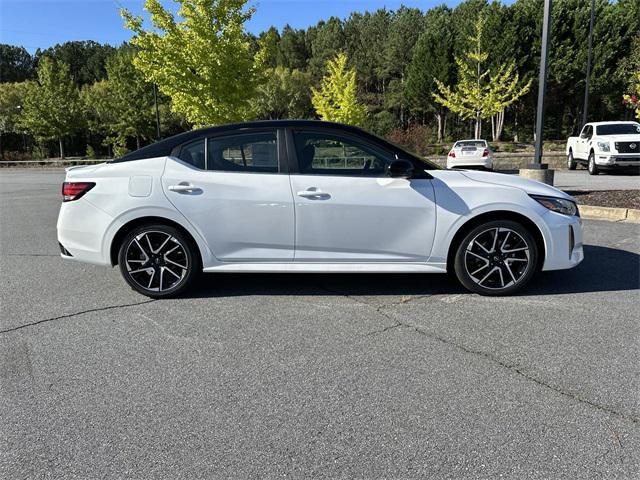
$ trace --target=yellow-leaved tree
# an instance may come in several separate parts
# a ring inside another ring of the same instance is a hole
[[[131,42],[138,50],[134,60],[134,66],[143,73],[146,81],[156,83],[160,91],[170,97],[173,111],[184,115],[195,127],[251,119],[254,115],[252,104],[256,88],[260,81],[262,68],[261,55],[251,55],[250,40],[243,26],[253,15],[254,8],[246,8],[247,0],[172,0],[180,5],[176,15],[164,8],[159,0],[145,0],[145,9],[149,12],[153,29],[145,30],[142,17],[136,17],[125,9],[120,10],[127,28],[135,34]]]
[[[482,48],[482,37],[484,25],[484,18],[479,18],[475,25],[475,33],[469,38],[472,48],[466,53],[465,58],[455,58],[458,69],[458,84],[454,87],[449,87],[436,78],[437,92],[432,94],[435,101],[457,114],[464,119],[475,119],[475,138],[480,138],[482,134],[482,120],[491,118],[493,127],[492,132],[493,140],[499,140],[504,120],[504,113],[506,108],[527,93],[531,85],[531,80],[521,86],[514,62],[505,63],[494,74],[489,70],[484,70],[481,65],[488,60],[488,55]]]
[[[327,72],[323,78],[319,89],[312,88],[312,103],[316,111],[322,120],[330,121],[358,126],[362,126],[366,118],[367,110],[365,105],[358,102],[357,95],[356,74],[355,69],[347,69],[347,57],[345,53],[340,53],[333,59],[328,61],[326,66]]]

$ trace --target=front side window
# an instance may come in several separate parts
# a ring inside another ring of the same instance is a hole
[[[235,172],[278,173],[278,155],[276,131],[272,132],[263,132],[242,134],[230,136],[212,138],[208,139],[207,151],[208,163],[207,168],[211,170]]]
[[[305,174],[335,175],[379,176],[384,174],[387,162],[385,154],[374,147],[342,136],[328,133],[304,132],[294,132],[295,143],[300,173]]]
[[[592,135],[592,126],[590,125],[586,125],[583,130],[581,136],[585,138],[590,138]]]
[[[205,169],[205,146],[204,139],[200,139],[187,144],[181,147],[178,157],[183,161],[199,169]]]

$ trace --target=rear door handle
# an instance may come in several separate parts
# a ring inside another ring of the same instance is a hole
[[[331,198],[330,194],[323,192],[315,187],[310,187],[309,189],[297,192],[297,195],[304,198],[313,199],[327,199]]]
[[[182,193],[184,192],[187,193],[201,192],[202,190],[199,188],[194,186],[189,183],[183,182],[180,183],[176,185],[172,185],[168,186],[168,190],[170,191]]]

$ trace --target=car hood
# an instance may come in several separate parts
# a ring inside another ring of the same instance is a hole
[[[471,180],[479,182],[511,187],[518,188],[524,191],[528,194],[548,196],[568,199],[576,201],[571,196],[560,190],[544,183],[528,179],[515,175],[476,171],[461,171],[460,173]]]
[[[620,135],[596,135],[597,139],[601,141],[622,142],[622,141],[627,142],[629,141],[640,142],[640,134],[624,134]]]

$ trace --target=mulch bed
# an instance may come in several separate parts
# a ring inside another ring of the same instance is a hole
[[[565,191],[576,199],[579,204],[595,206],[625,208],[640,209],[640,190],[611,190],[607,191]]]

